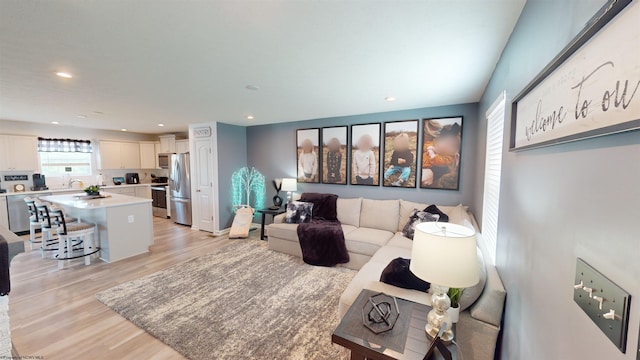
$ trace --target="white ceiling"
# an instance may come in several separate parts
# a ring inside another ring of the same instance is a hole
[[[184,131],[189,123],[216,121],[241,125],[261,124],[474,102],[479,100],[524,5],[525,0],[329,1],[164,1],[148,0],[110,1],[57,1],[1,0],[0,5],[0,119],[49,123],[56,120],[63,125],[153,133]],[[59,70],[74,74],[73,79],[63,79],[54,75]],[[258,91],[246,90],[249,84],[260,86]],[[387,96],[398,97],[396,102],[384,101]]]

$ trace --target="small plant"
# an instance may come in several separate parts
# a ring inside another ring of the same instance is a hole
[[[100,188],[98,185],[92,185],[88,187],[83,190],[89,195],[95,195],[99,194]]]
[[[462,293],[464,289],[456,288],[449,288],[447,295],[448,295],[451,301],[451,307],[455,308],[459,307],[459,303]]]

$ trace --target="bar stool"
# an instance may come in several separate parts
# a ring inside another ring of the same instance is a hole
[[[36,199],[31,197],[25,197],[24,200],[26,204],[30,217],[29,218],[29,227],[30,235],[29,239],[31,250],[33,250],[33,244],[37,243],[41,243],[41,240],[36,240],[43,237],[39,236],[41,237],[36,236],[36,231],[41,229],[41,225],[42,221],[39,216],[38,212],[35,205]]]
[[[47,251],[56,251],[59,249],[51,246],[58,244],[58,238],[53,236],[53,231],[57,229],[58,226],[55,221],[52,217],[49,210],[49,204],[38,200],[34,200],[34,205],[36,209],[36,215],[40,221],[41,236],[42,242],[41,249],[43,259]]]
[[[67,223],[64,212],[58,208],[52,207],[50,214],[55,217],[58,225],[57,231],[59,240],[58,253],[57,259],[59,262],[57,267],[61,270],[64,266],[64,261],[84,257],[85,265],[90,265],[92,255],[98,253],[101,248],[97,246],[96,235],[96,225],[89,223]],[[74,245],[79,245],[83,245],[82,253],[74,255]],[[74,244],[73,239],[79,240]]]

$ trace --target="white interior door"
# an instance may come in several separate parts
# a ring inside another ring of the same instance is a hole
[[[212,162],[211,143],[210,139],[206,138],[195,141],[195,171],[191,173],[195,175],[192,182],[195,186],[195,194],[194,205],[197,209],[195,223],[200,230],[214,232],[213,213],[212,180]]]

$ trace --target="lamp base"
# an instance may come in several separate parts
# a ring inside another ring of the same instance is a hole
[[[445,342],[451,342],[454,337],[453,331],[451,330],[452,326],[452,322],[446,310],[450,307],[450,300],[447,294],[448,289],[449,288],[435,285],[432,286],[434,292],[432,296],[432,309],[427,316],[427,324],[425,328],[427,335],[430,339],[434,339],[440,332],[443,326],[445,327],[439,337]]]

